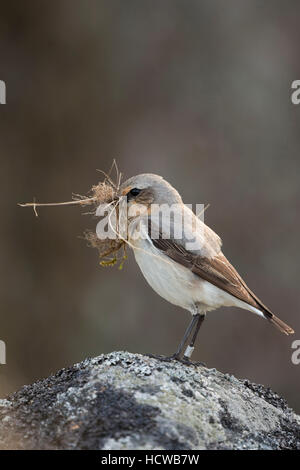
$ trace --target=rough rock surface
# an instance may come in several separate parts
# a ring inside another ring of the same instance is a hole
[[[124,352],[117,352],[90,359],[58,372],[53,376],[23,388],[5,400],[0,400],[0,448],[37,449],[165,449],[170,450],[205,449],[300,449],[300,418],[289,408],[284,400],[268,389],[201,366],[186,366],[177,362],[164,362],[141,355]]]

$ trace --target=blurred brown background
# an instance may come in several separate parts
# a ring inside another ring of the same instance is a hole
[[[0,338],[7,343],[7,365],[0,366],[0,396],[84,358],[122,349],[137,352],[173,353],[189,320],[188,313],[165,302],[148,287],[131,255],[123,270],[99,267],[96,251],[89,249],[80,237],[85,229],[94,227],[97,223],[76,207],[42,209],[37,220],[31,210],[17,207],[17,202],[69,200],[72,192],[84,194],[101,178],[96,168],[108,170],[114,157],[126,177],[143,172],[160,173],[180,191],[186,203],[211,203],[204,220],[224,238],[224,252],[264,302],[297,330],[294,337],[285,337],[256,316],[238,309],[223,309],[209,314],[199,338],[195,358],[221,370],[267,385],[285,396],[296,410],[300,410],[300,367],[291,363],[292,341],[300,338],[299,285],[299,254],[300,106],[291,104],[291,81],[300,78],[300,5],[299,1],[199,0],[105,0],[29,0],[25,2],[2,0],[0,4],[0,78],[7,84],[7,104],[0,107],[1,195],[1,319]]]

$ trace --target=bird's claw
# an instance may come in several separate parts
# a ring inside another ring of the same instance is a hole
[[[196,361],[195,362],[190,360],[187,356],[184,356],[180,359],[179,360],[180,362],[186,365],[197,367],[198,366],[206,367],[206,364],[202,362]]]
[[[170,362],[175,360],[185,365],[197,367],[197,366],[201,366],[206,367],[206,364],[201,362],[195,362],[191,361],[188,357],[184,356],[182,358],[177,354],[176,353],[170,356],[157,355],[149,353],[150,354],[144,354],[148,357],[153,358],[159,360],[163,362]]]
[[[152,358],[165,362],[170,362],[174,360],[180,360],[180,357],[176,354],[174,354],[170,356],[157,355],[149,353],[148,353],[144,355],[147,355],[145,356]]]

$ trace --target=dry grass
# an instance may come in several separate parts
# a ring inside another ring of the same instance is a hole
[[[35,215],[38,216],[37,208],[41,207],[50,206],[76,205],[85,206],[92,206],[92,210],[87,213],[94,215],[99,205],[106,205],[109,213],[117,211],[119,202],[118,194],[121,182],[122,174],[119,172],[115,160],[108,174],[98,169],[104,176],[104,180],[91,188],[87,196],[85,196],[74,194],[72,201],[52,203],[39,203],[35,201],[30,203],[18,204],[22,207],[29,207],[33,208]],[[119,237],[117,227],[113,227],[116,237],[115,239],[100,239],[94,231],[88,231],[83,235],[88,242],[88,245],[98,250],[101,266],[110,266],[116,264],[120,258],[117,258],[117,253],[123,246],[124,252],[119,267],[122,268],[123,262],[126,258],[125,241]],[[116,175],[116,181],[114,182],[111,177],[110,174],[113,169],[115,169]],[[109,217],[109,223],[111,223],[111,218]]]

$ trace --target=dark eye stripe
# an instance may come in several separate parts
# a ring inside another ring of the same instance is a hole
[[[129,193],[129,195],[134,196],[132,197],[136,197],[141,191],[141,189],[136,188],[132,188]]]

